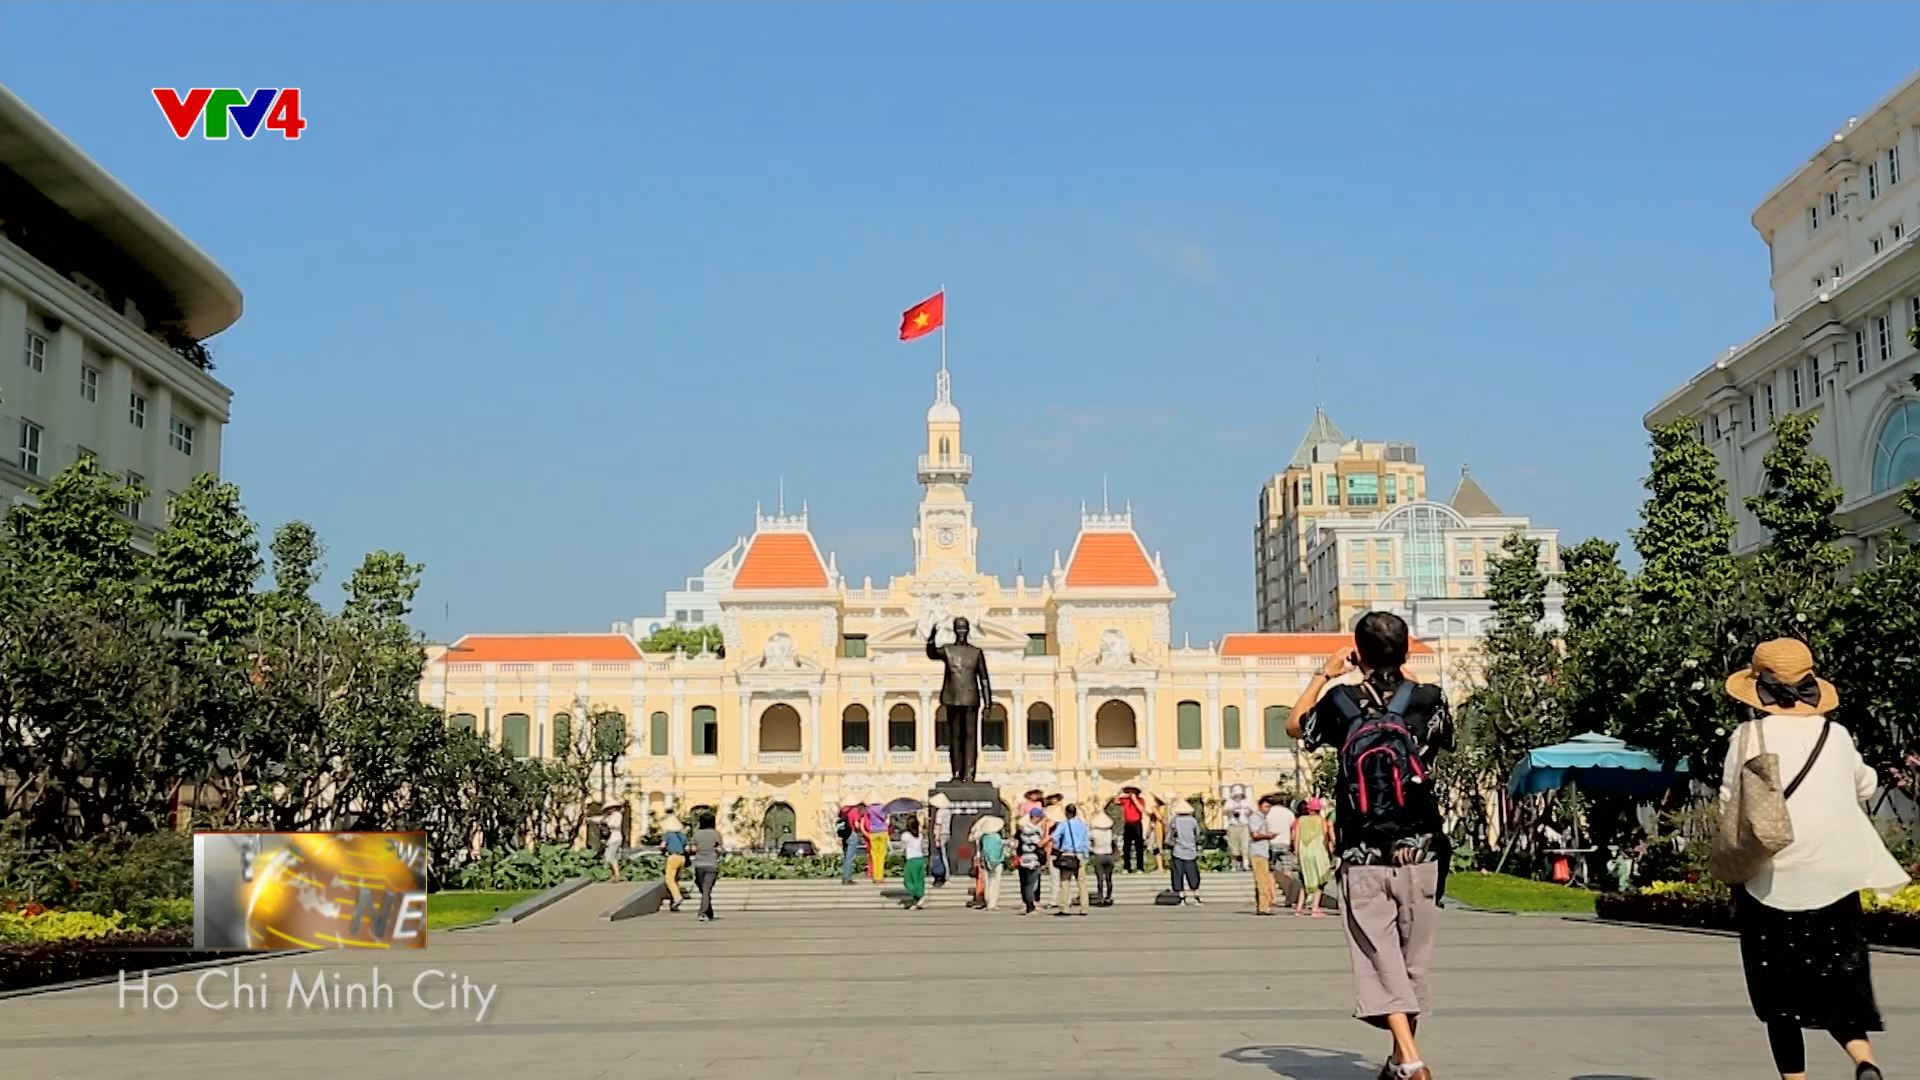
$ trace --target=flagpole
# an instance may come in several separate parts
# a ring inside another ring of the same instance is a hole
[[[939,290],[942,302],[941,341],[941,369],[944,373],[947,369],[947,360],[946,353],[947,349],[946,322],[944,310],[944,283]]]

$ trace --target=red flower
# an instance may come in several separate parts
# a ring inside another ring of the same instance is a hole
[[[1690,883],[1698,883],[1698,872],[1689,872],[1687,875],[1687,881]]]

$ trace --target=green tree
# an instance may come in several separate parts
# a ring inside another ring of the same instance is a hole
[[[1630,595],[1632,584],[1629,576],[1618,562],[1618,543],[1593,538],[1561,551],[1563,606],[1570,634],[1596,627],[1620,611]]]
[[[1880,540],[1870,566],[1836,589],[1830,612],[1832,621],[1825,648],[1816,653],[1824,675],[1834,682],[1842,700],[1834,716],[1852,733],[1863,758],[1886,779],[1900,771],[1920,743],[1920,723],[1916,723],[1914,704],[1920,696],[1920,602],[1920,548],[1899,529],[1892,529]],[[1910,522],[1920,522],[1920,479],[1907,483],[1898,502]]]
[[[1487,592],[1494,615],[1481,647],[1482,684],[1469,694],[1463,710],[1471,740],[1489,753],[1497,770],[1509,769],[1528,749],[1558,741],[1564,734],[1564,725],[1553,690],[1560,663],[1558,634],[1543,627],[1548,579],[1540,564],[1540,542],[1515,531],[1504,539],[1499,553],[1490,558]]]
[[[134,588],[141,572],[141,561],[131,543],[134,531],[124,512],[130,500],[148,494],[106,474],[90,456],[60,471],[36,493],[37,506],[17,505],[5,514],[6,554],[26,576],[19,586],[56,598],[104,597],[119,600]]]
[[[208,472],[195,477],[171,502],[169,527],[157,535],[142,594],[158,619],[172,619],[180,611],[185,629],[204,633],[216,643],[232,642],[255,629],[258,599],[254,591],[263,569],[255,528],[241,507],[238,488]]]
[[[1844,500],[1844,493],[1833,481],[1830,465],[1810,450],[1817,412],[1779,417],[1771,424],[1776,443],[1763,458],[1766,488],[1743,501],[1769,534],[1769,542],[1749,567],[1748,582],[1755,613],[1765,634],[1796,636],[1818,643],[1825,627],[1824,609],[1840,572],[1852,561],[1851,552],[1838,542],[1845,532],[1833,515]]]
[[[1703,595],[1718,595],[1733,584],[1737,570],[1730,550],[1734,524],[1728,509],[1728,494],[1712,451],[1696,439],[1693,421],[1682,418],[1653,430],[1653,464],[1646,484],[1650,496],[1642,507],[1643,527],[1632,531],[1632,540],[1644,564],[1636,582],[1639,597],[1656,607],[1678,607]]]
[[[672,625],[663,627],[641,642],[640,647],[644,652],[655,653],[673,652],[676,648],[683,649],[689,656],[705,652],[717,655],[723,652],[724,639],[720,626],[711,624],[690,627]]]

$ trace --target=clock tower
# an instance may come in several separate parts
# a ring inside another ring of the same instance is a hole
[[[951,400],[950,375],[943,364],[937,375],[935,400],[927,414],[927,447],[918,459],[918,480],[925,488],[914,533],[916,577],[937,574],[972,577],[976,574],[976,531],[973,525],[972,506],[964,489],[971,476],[971,457],[962,451],[960,412]]]

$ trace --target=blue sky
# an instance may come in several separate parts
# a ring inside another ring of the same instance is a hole
[[[1748,218],[1764,193],[1910,72],[1910,53],[1872,45],[1914,38],[1920,9],[1898,6],[1576,6],[64,5],[10,1],[0,7],[0,71],[8,85],[224,265],[246,293],[246,317],[212,343],[235,400],[223,466],[264,528],[305,517],[328,542],[334,582],[368,549],[400,549],[428,566],[416,621],[424,632],[591,629],[639,613],[750,527],[755,503],[809,503],[816,535],[854,582],[910,569],[914,474],[939,346],[895,341],[899,311],[946,283],[956,400],[965,412],[984,567],[1037,574],[1073,540],[1081,500],[1127,500],[1179,593],[1174,630],[1198,641],[1252,625],[1251,540],[1258,488],[1295,446],[1318,397],[1349,435],[1415,441],[1441,494],[1465,462],[1499,504],[1578,538],[1625,538],[1643,496],[1644,410],[1711,358],[1768,322],[1767,255]],[[160,86],[300,86],[309,127],[300,140],[175,141],[149,92]],[[1856,44],[1810,66],[1806,41],[1823,26]]]

